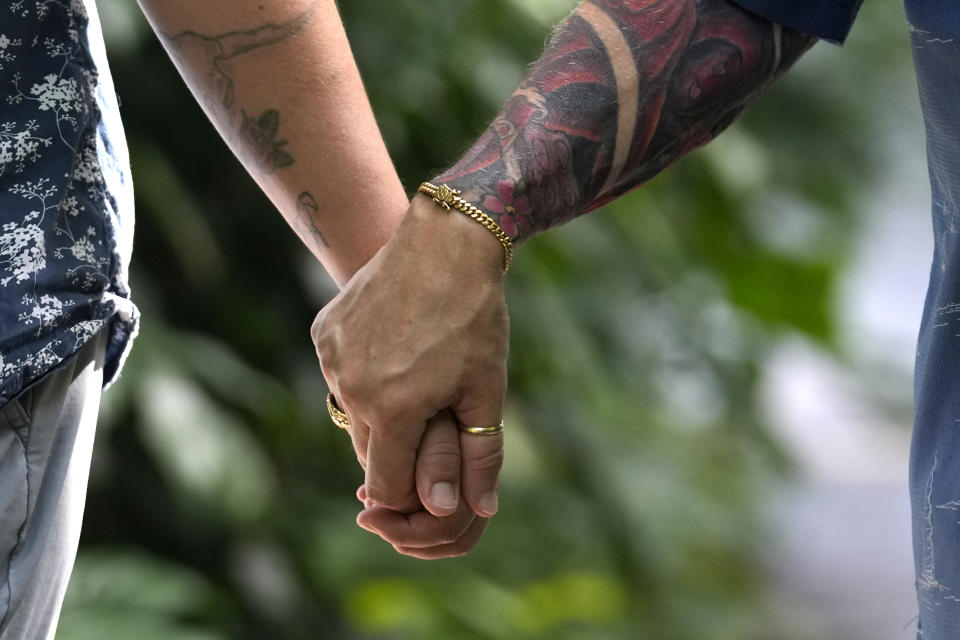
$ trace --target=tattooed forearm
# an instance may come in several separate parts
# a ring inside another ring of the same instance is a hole
[[[242,142],[249,157],[264,171],[269,173],[276,168],[282,168],[294,164],[294,157],[282,147],[288,144],[286,140],[277,140],[280,121],[279,111],[270,109],[257,118],[250,117],[245,111],[241,110],[242,122],[239,133]]]
[[[556,30],[546,50],[486,132],[455,166],[434,180],[451,183],[498,221],[514,240],[521,240],[602,205],[648,180],[690,150],[703,145],[718,134],[814,43],[815,39],[761,19],[726,0],[587,0]]]
[[[323,251],[330,246],[326,238],[315,222],[319,211],[319,206],[312,194],[305,191],[298,196],[296,207],[297,212],[296,225],[296,229],[302,238],[305,240],[309,237],[318,251]]]
[[[252,117],[243,109],[236,109],[234,66],[242,60],[242,56],[267,49],[282,43],[295,36],[307,25],[316,8],[315,3],[313,8],[287,22],[265,24],[249,30],[228,32],[218,35],[206,35],[190,30],[173,35],[161,33],[170,51],[179,64],[191,86],[212,113],[219,114],[226,119],[226,125],[233,128],[233,136],[249,160],[265,173],[294,164],[294,157],[284,147],[288,141],[279,139],[280,115],[278,109],[267,109],[257,117]]]
[[[232,109],[234,102],[234,76],[225,63],[239,56],[280,43],[294,36],[305,27],[316,9],[315,4],[312,9],[289,21],[281,23],[268,23],[249,30],[228,32],[212,36],[189,30],[173,35],[160,32],[172,50],[183,56],[191,56],[202,57],[207,63],[205,67],[206,78],[205,89],[218,99],[224,109]]]
[[[334,0],[137,0],[181,75],[224,141],[300,240],[338,283],[346,282],[383,247],[400,224],[409,202],[379,131]],[[360,190],[348,187],[359,181],[368,186]]]

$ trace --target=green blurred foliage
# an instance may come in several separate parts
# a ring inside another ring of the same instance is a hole
[[[352,496],[363,477],[346,439],[329,422],[322,402],[326,391],[307,334],[313,315],[334,289],[216,136],[131,2],[100,0],[132,153],[138,211],[133,287],[144,316],[142,333],[120,381],[105,396],[80,556],[61,624],[60,639],[115,638],[215,639],[386,638],[747,640],[791,637],[791,631],[767,602],[756,552],[764,535],[757,514],[765,486],[789,465],[759,416],[756,399],[763,357],[782,335],[799,333],[833,351],[838,343],[831,295],[862,221],[860,195],[871,188],[879,131],[870,111],[895,79],[909,74],[905,32],[895,3],[869,3],[846,49],[822,45],[722,139],[615,204],[522,246],[508,282],[513,336],[501,511],[474,552],[467,558],[430,563],[404,558],[352,522],[360,506]],[[488,122],[573,2],[554,0],[352,0],[341,7],[358,62],[399,174],[408,188],[454,161]]]

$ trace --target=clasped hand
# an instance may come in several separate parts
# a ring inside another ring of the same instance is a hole
[[[445,212],[424,196],[415,197],[395,235],[321,312],[314,321],[311,333],[325,380],[349,420],[353,446],[366,478],[357,495],[366,505],[357,518],[358,525],[379,535],[401,553],[424,559],[463,555],[475,545],[497,507],[498,478],[503,458],[503,435],[473,435],[460,430],[460,426],[488,426],[500,423],[505,393],[509,327],[502,282],[502,250],[498,241],[484,228],[458,213]]]

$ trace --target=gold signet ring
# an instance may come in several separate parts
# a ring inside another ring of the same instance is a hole
[[[349,429],[350,425],[348,417],[338,406],[332,393],[328,393],[326,401],[328,412],[335,425],[343,429]]]

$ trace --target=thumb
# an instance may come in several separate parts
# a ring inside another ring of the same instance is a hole
[[[421,503],[431,513],[436,516],[447,516],[456,511],[460,494],[461,466],[461,447],[456,422],[450,411],[443,411],[429,421],[418,451],[416,466],[416,483]]]
[[[461,431],[460,438],[462,461],[461,490],[463,497],[474,512],[481,517],[489,517],[495,514],[498,509],[498,480],[504,457],[504,441],[502,432],[496,429],[494,433],[472,433],[465,428],[472,427],[490,428],[499,426],[501,422],[503,394],[489,394],[486,399],[479,398],[471,403],[472,398],[465,398],[454,408]]]

